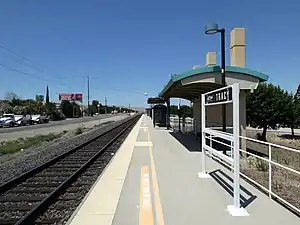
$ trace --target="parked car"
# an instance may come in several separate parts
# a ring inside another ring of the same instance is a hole
[[[31,123],[34,124],[38,124],[47,123],[49,122],[49,118],[47,116],[41,115],[32,115],[31,118]]]
[[[16,125],[20,126],[31,125],[31,115],[15,115],[15,121]]]
[[[16,125],[15,119],[15,115],[13,114],[3,114],[3,115],[0,119],[0,127],[12,127]]]

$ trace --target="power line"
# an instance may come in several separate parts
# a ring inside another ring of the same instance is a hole
[[[26,61],[30,61],[28,62],[32,61],[23,56],[19,54],[8,48],[1,44],[0,43],[0,47],[3,49],[4,49],[9,52],[17,56]]]
[[[42,80],[46,82],[50,82],[50,80],[42,78],[43,77],[38,76],[22,71],[8,66],[1,63],[0,62],[0,66],[1,66],[6,69],[9,70],[25,75],[29,77],[34,78],[38,80]],[[67,84],[61,83],[59,83],[60,85],[67,86]]]
[[[23,60],[24,63],[25,60],[25,63],[23,64],[25,64],[35,70],[45,74],[51,77],[52,78],[56,76],[56,78],[65,80],[67,78],[60,76],[56,75],[54,76],[51,74],[45,71],[45,70],[38,67],[32,64],[34,63],[34,62],[28,58],[16,52],[5,46],[1,44],[0,43],[0,48],[1,48],[14,55]],[[72,78],[77,78],[75,77],[77,76],[73,76]],[[76,77],[78,78],[82,78],[84,77]]]
[[[13,68],[5,65],[1,63],[0,62],[0,66],[1,66],[6,69],[9,70],[19,73],[23,74],[30,77],[33,77],[39,80],[43,80],[48,82],[48,80],[42,78],[34,75],[32,74],[27,73]]]
[[[51,75],[46,72],[44,70],[32,65],[31,62],[32,64],[32,61],[26,57],[21,55],[18,53],[17,53],[1,44],[0,43],[0,48],[1,48],[7,51],[16,56],[25,61],[28,61],[25,64],[30,67],[40,72],[45,74],[49,75]],[[30,61],[31,63],[29,63]]]
[[[8,70],[10,70],[14,72],[22,74],[35,79],[44,81],[49,83],[51,80],[43,78],[39,76],[37,76],[33,74],[22,71],[8,66],[1,63],[0,62],[0,66]],[[115,88],[110,88],[110,91],[115,91],[125,93],[133,94],[137,95],[141,95],[144,94],[138,91],[139,90],[133,91],[125,91],[121,89]],[[69,86],[68,84],[64,83],[56,83],[65,86]],[[89,95],[89,93],[87,94]],[[91,96],[87,96],[89,97]],[[89,87],[89,84],[88,85]]]

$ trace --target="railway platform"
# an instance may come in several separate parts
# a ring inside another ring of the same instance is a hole
[[[251,225],[269,224],[276,225],[295,225],[300,223],[300,219],[289,211],[249,184],[241,180],[241,198],[248,215],[241,217],[233,217],[226,209],[227,205],[232,205],[231,189],[233,184],[231,172],[215,161],[207,159],[207,169],[210,173],[211,179],[200,179],[197,175],[201,168],[201,156],[199,143],[190,138],[185,145],[181,144],[176,134],[162,128],[154,127],[150,118],[143,115],[125,141],[107,168],[95,183],[87,196],[67,223],[73,225],[94,225],[98,224],[105,225],[178,225],[192,224],[219,225]]]

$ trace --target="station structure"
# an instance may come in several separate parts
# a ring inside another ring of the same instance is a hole
[[[165,114],[169,116],[170,97],[183,98],[193,101],[193,105],[195,125],[195,132],[202,135],[202,145],[197,138],[157,126],[153,119],[155,111],[149,111],[141,117],[101,176],[97,180],[84,200],[67,223],[71,225],[91,224],[114,225],[166,225],[199,224],[214,225],[218,224],[229,225],[251,225],[255,224],[290,225],[300,224],[299,217],[273,200],[251,184],[239,178],[239,158],[237,149],[245,147],[246,143],[239,143],[239,135],[245,135],[246,129],[246,109],[245,98],[246,92],[256,89],[259,82],[268,80],[268,76],[262,73],[245,68],[245,29],[237,28],[232,30],[230,43],[231,65],[226,67],[226,81],[227,87],[221,87],[220,67],[216,65],[216,53],[211,52],[207,54],[205,67],[192,69],[184,73],[173,76],[157,98],[150,99],[148,103],[155,104],[167,103]],[[233,144],[234,151],[230,158],[223,158],[231,163],[232,169],[208,156],[212,154],[218,155],[218,151],[210,146],[203,142],[205,132],[213,136],[221,136],[230,139]],[[230,89],[231,97],[224,102],[218,103],[211,101],[210,94],[217,89],[222,90],[226,88]],[[228,134],[210,130],[209,127],[218,127],[222,123],[221,112],[221,104],[226,104],[227,118]],[[233,103],[233,107],[228,106]]]

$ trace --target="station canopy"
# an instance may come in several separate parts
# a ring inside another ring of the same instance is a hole
[[[172,98],[181,98],[186,99],[191,101],[200,97],[204,93],[217,89],[221,87],[221,70],[220,66],[210,66],[208,67],[198,68],[190,70],[180,74],[176,74],[172,75],[170,80],[168,83],[160,93],[159,98],[167,99]],[[226,66],[226,72],[231,73],[236,73],[248,76],[256,77],[260,82],[268,80],[268,76],[262,73],[251,70],[245,68],[230,66]],[[215,74],[220,75],[220,82],[218,83],[213,82],[209,81],[209,77],[215,76]],[[192,77],[198,75],[202,75],[197,78],[198,80],[194,81],[182,82],[194,78]]]

